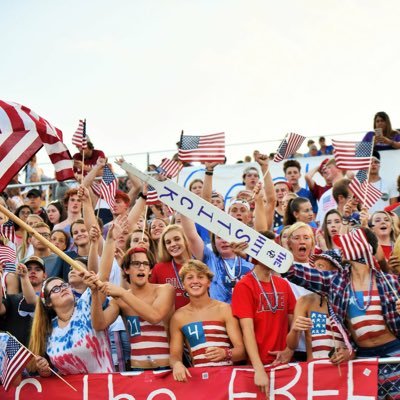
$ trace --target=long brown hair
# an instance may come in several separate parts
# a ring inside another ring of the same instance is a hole
[[[47,288],[49,283],[54,280],[59,280],[64,281],[58,277],[49,277],[43,284],[40,297],[37,298],[34,316],[32,324],[31,333],[29,343],[29,348],[34,355],[43,357],[46,352],[46,344],[48,336],[52,333],[52,327],[51,320],[56,315],[53,309],[47,305],[49,293]],[[32,372],[36,370],[35,362],[31,362],[28,368]]]

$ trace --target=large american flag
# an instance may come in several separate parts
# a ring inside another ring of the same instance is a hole
[[[181,135],[181,139],[179,144],[178,157],[181,162],[225,162],[225,133],[216,133],[218,134],[213,134],[201,136],[197,136]]]
[[[166,158],[164,159],[163,159],[161,164],[157,167],[156,172],[165,177],[170,179],[173,178],[178,175],[183,166],[181,163]]]
[[[373,142],[358,142],[346,141],[332,140],[332,144],[334,148],[333,152],[335,159],[337,167],[341,169],[352,170],[356,170],[369,169],[371,162],[372,153],[373,149]]]
[[[367,181],[367,170],[360,170],[356,175],[351,181],[349,185],[349,190],[351,190],[355,197],[364,205],[368,208],[371,208],[382,196],[382,192],[380,191]]]
[[[0,225],[0,236],[3,236],[12,242],[15,243],[16,241],[15,229],[14,224],[12,220],[9,220],[4,223]]]
[[[62,132],[47,121],[28,108],[20,104],[2,101],[0,99],[0,192],[4,189],[11,180],[30,159],[33,155],[37,153],[44,145],[55,169],[56,179],[60,181],[68,179],[74,179],[73,166],[73,162],[70,154],[67,148],[62,141]]]
[[[343,260],[355,260],[359,259],[364,258],[368,265],[373,266],[374,264],[374,258],[372,252],[372,246],[368,243],[365,232],[361,229],[355,229],[346,234],[342,235],[338,235],[334,236],[334,240],[335,244],[339,246],[342,252],[343,256]]]
[[[100,197],[104,199],[112,210],[115,205],[115,196],[117,188],[118,183],[117,179],[112,172],[108,165],[104,165],[103,174],[100,186]]]
[[[305,139],[305,137],[301,135],[294,133],[290,133],[288,138],[283,140],[280,145],[274,157],[273,161],[280,162],[294,155],[300,147]]]
[[[79,124],[77,129],[73,135],[72,138],[72,144],[79,148],[84,149],[88,148],[87,147],[86,125],[86,120],[79,120]]]
[[[1,377],[3,386],[6,391],[9,389],[10,385],[13,381],[21,372],[33,356],[31,352],[25,347],[18,342],[13,336],[9,335],[6,347],[5,354],[2,365],[2,372]]]

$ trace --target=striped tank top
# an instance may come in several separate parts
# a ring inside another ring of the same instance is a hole
[[[311,330],[311,337],[312,353],[313,359],[329,358],[329,352],[334,348],[346,348],[342,335],[337,328],[336,324],[331,322],[331,317],[323,313],[311,312],[310,316],[313,322],[313,326]]]
[[[362,310],[363,306],[366,306],[369,300],[367,291],[356,291],[357,302],[353,294],[351,295],[348,310],[348,316],[352,325],[356,340],[361,341],[378,337],[385,332],[386,328],[382,313],[381,302],[378,290],[373,290],[371,293],[371,300],[369,305],[366,310]]]
[[[225,323],[220,321],[200,321],[198,322],[194,322],[187,324],[182,327],[182,331],[190,346],[190,349],[193,361],[195,367],[224,366],[232,365],[232,361],[226,361],[212,362],[207,359],[205,353],[207,348],[210,347],[231,348],[231,344],[226,331]]]
[[[152,324],[144,320],[138,316],[126,316],[127,325],[131,349],[131,361],[147,361],[163,359],[167,359],[169,356],[169,343],[166,329],[162,322],[156,324]]]

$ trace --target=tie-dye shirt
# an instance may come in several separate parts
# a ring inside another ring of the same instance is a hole
[[[58,319],[56,316],[52,322],[52,332],[47,341],[46,350],[52,364],[62,375],[76,374],[99,373],[104,373],[113,372],[113,367],[110,348],[108,338],[104,331],[95,331],[92,326],[91,319],[91,292],[88,288],[78,300],[72,317],[67,326],[61,329],[58,325]]]

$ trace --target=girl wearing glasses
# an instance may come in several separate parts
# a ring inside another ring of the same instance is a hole
[[[40,357],[36,361],[34,368],[41,376],[50,376],[49,362],[61,375],[96,373],[106,373],[113,372],[113,367],[108,339],[103,329],[96,330],[92,324],[90,311],[92,302],[91,290],[86,290],[82,296],[76,301],[70,285],[57,277],[51,277],[44,282],[40,297],[37,302],[33,321],[29,347],[32,352]]]
[[[129,290],[106,282],[100,292],[94,284],[97,278],[95,275],[87,282],[93,292],[92,315],[93,327],[98,330],[103,330],[113,323],[121,312],[125,319],[131,348],[131,368],[135,370],[144,370],[148,369],[157,370],[169,368],[169,355],[168,328],[169,320],[174,310],[175,291],[170,284],[151,284],[148,280],[152,264],[152,255],[148,250],[141,248],[133,248],[127,252],[123,259],[121,267],[124,277],[129,284]],[[113,297],[108,307],[104,311],[102,307],[105,295]]]

